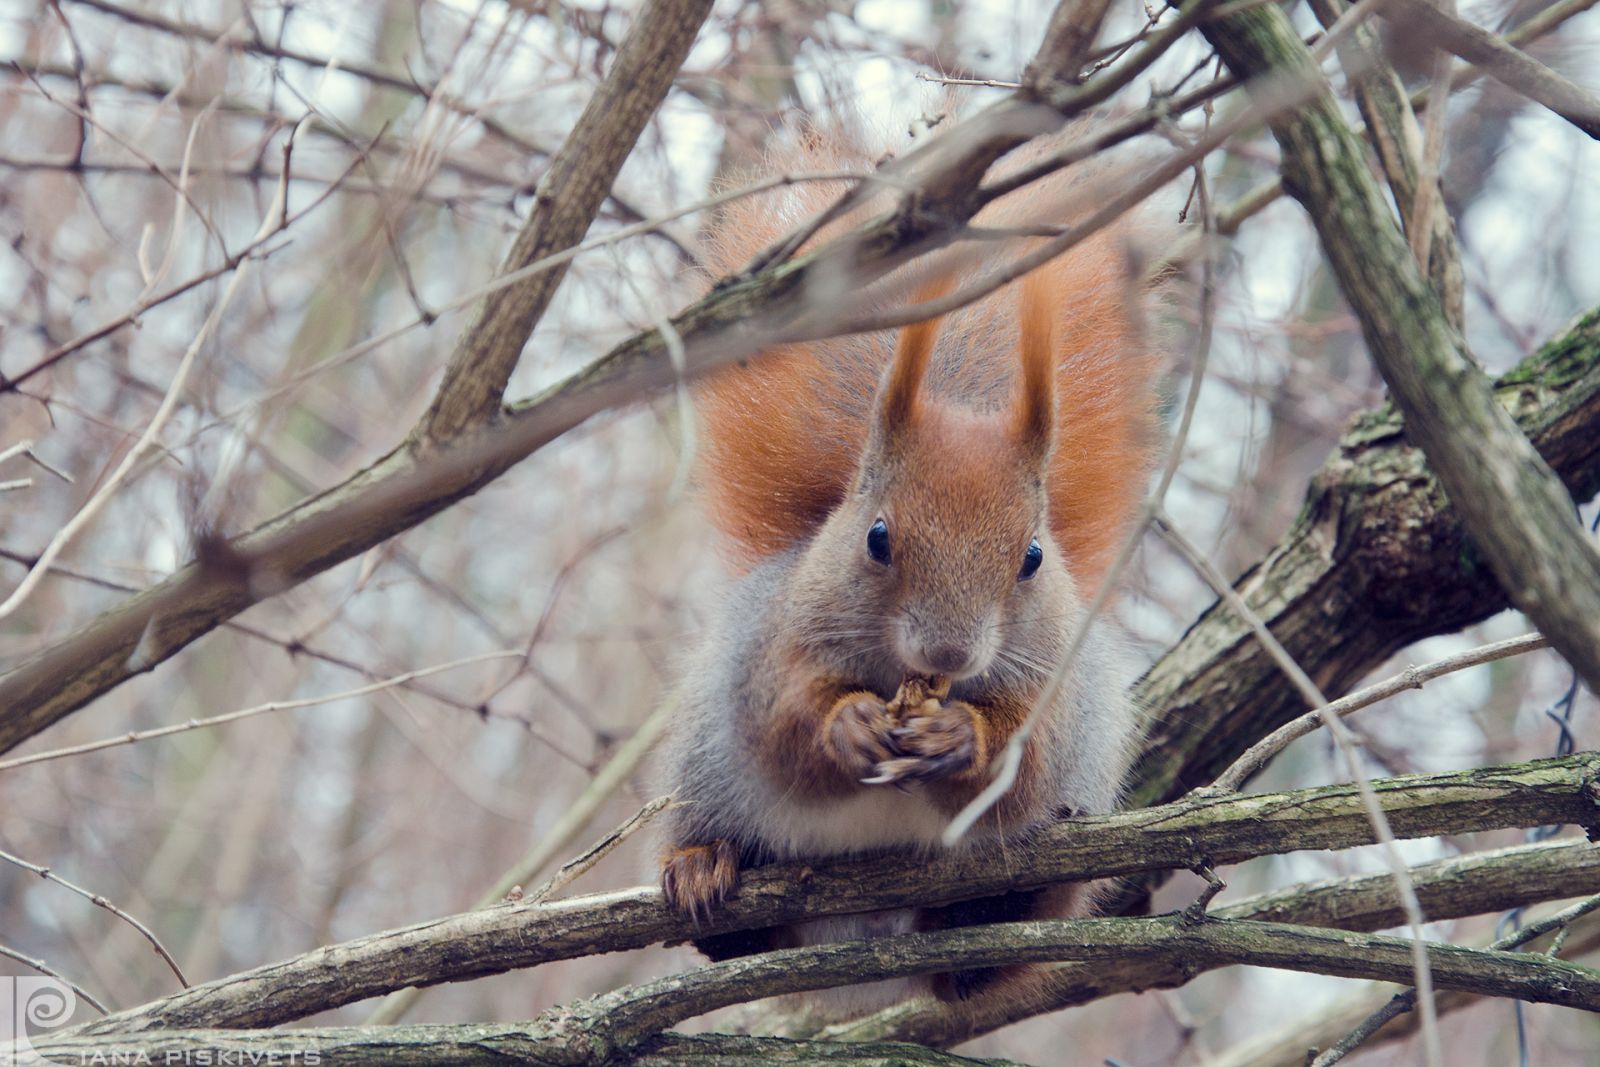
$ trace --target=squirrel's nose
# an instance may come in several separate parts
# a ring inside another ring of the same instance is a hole
[[[940,674],[958,675],[963,673],[969,664],[971,656],[969,650],[962,646],[951,644],[929,646],[924,653],[929,664]]]

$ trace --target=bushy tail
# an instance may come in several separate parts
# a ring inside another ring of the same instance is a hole
[[[1143,496],[1155,437],[1152,382],[1158,369],[1146,314],[1153,294],[1135,272],[1132,222],[1097,233],[1029,277],[1026,308],[1016,283],[946,317],[940,328],[928,386],[947,399],[997,413],[1008,400],[1021,346],[1051,345],[1056,369],[1055,448],[1048,476],[1052,532],[1079,582],[1097,583]],[[868,434],[875,391],[895,349],[895,336],[886,332],[784,346],[710,376],[696,390],[702,425],[701,478],[711,516],[740,559],[748,563],[803,541],[825,520],[850,486]],[[709,235],[710,265],[719,276],[732,272],[838,198],[843,182],[802,182],[730,203]],[[1104,180],[1065,175],[1003,201],[978,216],[977,224],[994,227],[1070,222]],[[871,170],[874,154],[862,150],[849,135],[811,131],[770,157],[764,172],[797,174],[845,169]],[[1028,249],[1026,244],[989,242],[977,253],[961,249],[936,266],[941,288],[967,285]],[[901,306],[929,286],[929,269],[912,265],[872,288],[867,306]],[[859,211],[819,234],[818,242],[861,220]]]

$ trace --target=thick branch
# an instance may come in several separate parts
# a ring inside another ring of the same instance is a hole
[[[556,960],[822,916],[914,904],[939,903],[1064,881],[1224,863],[1293,850],[1340,848],[1372,842],[1372,830],[1354,785],[1340,785],[1279,794],[1194,796],[1162,807],[1063,822],[1042,833],[1031,847],[1011,847],[1001,863],[989,855],[950,856],[926,863],[888,857],[801,867],[777,866],[749,871],[738,896],[708,922],[696,927],[663,906],[658,889],[637,889],[537,905],[507,905],[438,919],[336,945],[182,991],[174,996],[89,1024],[89,1032],[108,1033],[152,1028],[270,1026],[401,988],[472,978]],[[1450,774],[1408,776],[1374,783],[1397,836],[1596,821],[1600,757],[1588,755]]]
[[[1430,0],[1398,0],[1384,13],[1400,27],[1415,34],[1428,43],[1439,46],[1472,64],[1509,88],[1548,108],[1593,138],[1600,139],[1600,99],[1542,63],[1487,30],[1454,16]]]
[[[1406,432],[1420,447],[1511,601],[1532,619],[1593,689],[1600,690],[1600,557],[1575,516],[1571,497],[1500,405],[1419,270],[1367,165],[1361,146],[1325,89],[1307,106],[1269,121],[1281,150],[1285,188],[1307,208],[1347,300],[1358,317],[1370,351],[1405,418]],[[1277,72],[1318,77],[1314,60],[1280,9],[1263,6],[1208,23],[1203,30],[1236,75],[1247,79]]]
[[[1460,857],[1411,868],[1410,874],[1420,903],[1431,920],[1446,920],[1600,891],[1600,846],[1582,840],[1551,846],[1526,846]],[[1085,1003],[1106,994],[1097,966],[1071,963],[1057,968],[1022,996],[981,1000],[957,1016],[925,1002],[908,1001],[872,1016],[827,1028],[823,1033],[831,1039],[856,1041],[907,1040],[935,1046],[950,1046],[1029,1017]],[[1374,931],[1404,924],[1405,917],[1391,872],[1332,880],[1267,893],[1212,910],[1218,918],[1258,920],[1361,931]],[[1187,977],[1169,970],[1155,969],[1146,976],[1150,988],[1183,984]]]
[[[1506,595],[1479,556],[1420,451],[1408,442],[1399,413],[1387,406],[1360,416],[1308,489],[1306,505],[1283,540],[1234,584],[1250,607],[1328,695],[1341,694],[1393,653],[1422,638],[1458,630],[1508,607]],[[1129,802],[1155,803],[1213,779],[1257,739],[1304,711],[1303,704],[1241,621],[1221,604],[1209,609],[1139,683],[1138,697],[1153,713]],[[1495,383],[1496,395],[1576,498],[1585,500],[1600,489],[1600,309],[1595,309]]]
[[[600,1062],[598,1058],[567,1048],[562,1037],[553,1036],[536,1023],[494,1023],[490,1024],[382,1026],[252,1031],[196,1030],[141,1034],[134,1037],[82,1037],[63,1035],[34,1040],[34,1049],[52,1063],[74,1063],[358,1064],[379,1067],[505,1067],[509,1064],[566,1066]],[[975,1059],[916,1045],[897,1043],[848,1043],[721,1035],[690,1035],[667,1033],[643,1042],[631,1056],[603,1061],[609,1065],[640,1067],[766,1067],[770,1065],[833,1065],[853,1067],[1023,1067],[1006,1060]]]
[[[507,255],[501,272],[505,275],[581,242],[643,129],[665,97],[712,6],[710,0],[651,0],[633,21],[611,67],[541,179],[529,215]],[[425,437],[449,438],[496,412],[525,344],[566,274],[566,262],[490,294],[481,303],[470,326],[462,333],[429,409],[416,430]]]
[[[1104,993],[1147,988],[1152,975],[1180,982],[1209,969],[1245,964],[1356,978],[1403,982],[1412,975],[1411,943],[1399,938],[1231,919],[1192,919],[1180,914],[1153,918],[1038,921],[852,941],[781,951],[724,962],[556,1009],[523,1028],[468,1026],[404,1027],[410,1045],[420,1040],[452,1053],[447,1062],[483,1041],[487,1030],[512,1046],[501,1053],[516,1062],[614,1063],[666,1027],[711,1010],[767,996],[960,968],[1065,960],[1095,964],[1096,980]],[[1600,1011],[1600,971],[1539,955],[1430,944],[1427,949],[1434,980],[1443,988]],[[133,1035],[100,1029],[96,1038],[85,1028],[35,1046],[44,1057],[142,1049],[147,1041],[166,1052],[206,1048],[241,1036],[204,1032],[190,1035],[171,1030]],[[245,1038],[258,1048],[294,1049],[294,1042],[338,1042],[375,1037],[370,1029],[256,1033]],[[360,1052],[349,1050],[348,1059],[360,1061]]]

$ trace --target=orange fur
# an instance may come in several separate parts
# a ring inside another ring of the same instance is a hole
[[[1025,442],[1050,437],[1054,453],[1046,476],[1051,530],[1076,580],[1093,588],[1142,500],[1155,436],[1150,383],[1155,361],[1142,327],[1147,289],[1127,273],[1129,226],[1101,231],[1031,275],[933,323],[907,328],[899,344],[933,361],[924,381],[919,359],[915,383],[942,400],[982,411],[1002,409],[1009,398]],[[738,555],[748,562],[802,543],[816,530],[847,493],[866,442],[873,397],[898,348],[888,332],[782,347],[712,375],[696,391],[702,422],[702,477],[710,514]],[[731,203],[711,233],[712,267],[729,274],[837,197],[842,186],[811,182]],[[862,295],[848,291],[815,293],[825,307],[854,300],[853,308],[902,305],[913,295],[965,286],[1026,249],[989,243],[979,257],[968,251],[949,255],[931,268],[905,268]],[[1068,221],[1083,210],[1084,183],[1068,175],[1013,206],[1006,201],[979,215],[978,223],[993,225]],[[847,137],[811,131],[770,166],[775,172],[868,167],[873,154],[852,147]],[[823,241],[859,221],[866,207],[822,231]],[[1054,366],[1054,398],[1041,386]]]

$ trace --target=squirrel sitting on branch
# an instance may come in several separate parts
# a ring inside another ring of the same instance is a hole
[[[741,867],[890,849],[937,850],[948,823],[991,781],[992,766],[1043,695],[1076,624],[1140,507],[1154,442],[1152,345],[1143,326],[1151,288],[1135,274],[1128,249],[1134,222],[1098,232],[1034,273],[944,317],[899,330],[783,346],[709,376],[697,389],[703,497],[740,570],[717,610],[679,689],[680,704],[664,763],[677,804],[668,810],[661,882],[670,905],[703,917],[737,889]],[[956,847],[999,851],[1063,814],[1111,811],[1121,790],[1137,725],[1115,641],[1096,623],[1026,741],[1015,783]],[[1091,889],[1069,885],[944,906],[824,919],[791,927],[702,938],[697,944],[712,958],[880,934],[1087,912]],[[731,273],[840,196],[844,183],[803,183],[731,203],[710,230],[713,269]],[[891,306],[975,283],[1027,243],[980,241],[981,252],[905,266],[865,295],[871,306]],[[1061,173],[984,209],[974,223],[990,229],[1072,221],[1095,183]],[[873,157],[845,134],[813,129],[767,162],[769,174],[871,167]],[[935,976],[931,989],[944,1000],[968,997],[1026,971],[1014,967]],[[873,994],[854,990],[848,1009],[861,1012],[905,991],[903,982]],[[814,238],[824,241],[861,218],[859,209]],[[844,306],[861,293],[815,294]]]

